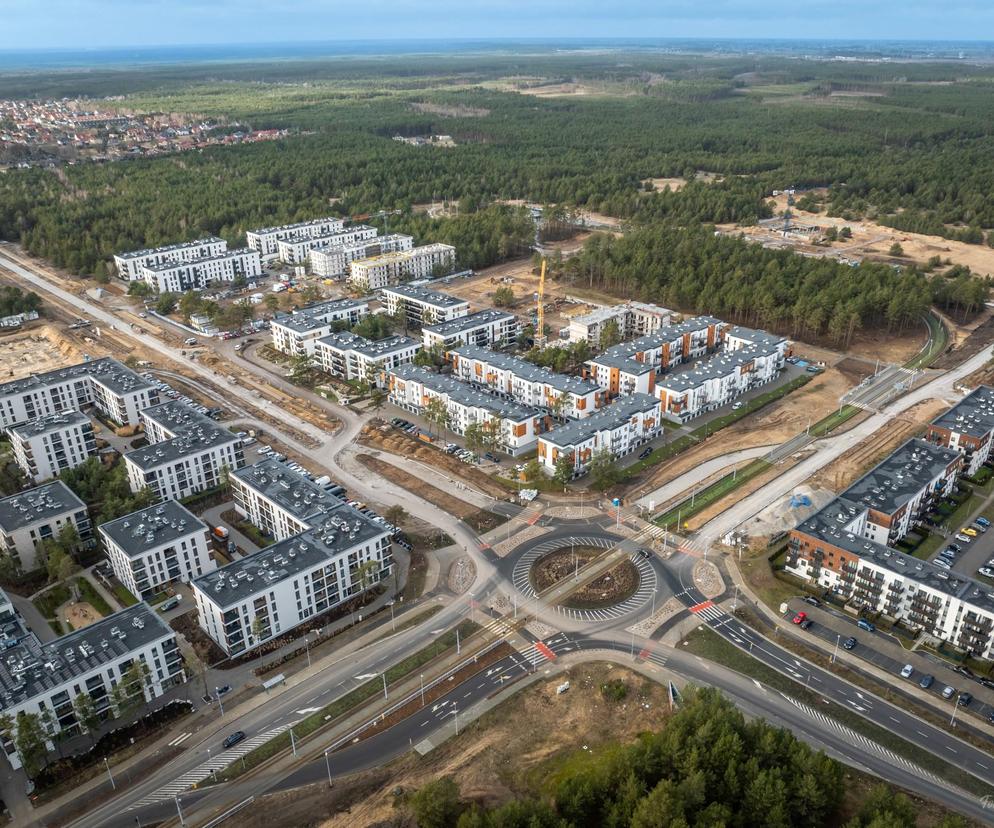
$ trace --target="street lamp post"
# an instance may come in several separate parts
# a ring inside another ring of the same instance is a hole
[[[387,684],[386,673],[385,671],[381,674],[382,676],[384,695],[384,699],[388,699]]]
[[[420,686],[421,684],[420,690],[422,708],[425,706],[424,687],[424,678],[423,673],[420,676]]]
[[[305,648],[307,659],[308,667],[311,667],[311,660],[309,652],[309,633],[304,636]]]
[[[391,625],[392,631],[395,631],[395,624],[394,603],[395,603],[392,599],[389,603],[391,614]]]
[[[332,784],[332,779],[330,769],[329,750],[324,750],[324,757],[326,762],[326,766],[328,781],[328,785],[330,789],[333,785]]]
[[[219,704],[219,711],[222,718],[224,717],[224,712],[223,703],[221,700],[220,688],[216,686],[215,689],[216,698]]]
[[[174,798],[179,818],[181,828],[185,828],[186,825],[180,802],[178,795],[175,795]]]
[[[832,660],[832,664],[836,662],[839,644],[841,639],[841,635],[837,635],[837,640],[835,648],[833,653]]]
[[[108,761],[106,757],[103,759],[108,775],[113,790],[116,790],[116,784],[113,776],[110,769]]]

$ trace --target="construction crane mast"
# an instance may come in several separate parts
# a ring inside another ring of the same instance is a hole
[[[535,345],[544,347],[546,339],[544,332],[544,297],[546,266],[546,261],[543,257],[541,268],[540,279],[538,287],[537,298],[536,327],[534,339]]]

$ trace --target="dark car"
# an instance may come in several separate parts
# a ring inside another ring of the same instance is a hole
[[[650,559],[652,554],[649,549],[643,548],[639,549],[639,553],[643,559]]]
[[[848,650],[852,650],[858,643],[856,637],[848,637],[843,643],[844,649]]]
[[[236,731],[225,738],[223,742],[223,747],[226,749],[231,747],[245,739],[246,735],[244,731]]]
[[[220,697],[229,693],[231,689],[230,685],[226,685],[228,684],[216,688],[216,695]]]
[[[650,446],[645,448],[639,455],[639,459],[644,459],[651,455],[654,450],[654,448]]]
[[[812,596],[806,596],[803,600],[808,604],[816,607],[820,606],[821,602],[816,597]]]
[[[800,628],[806,630],[810,629],[814,622],[809,618],[807,618],[799,624]]]
[[[965,691],[960,693],[957,699],[957,704],[964,707],[968,706],[972,703],[973,697],[971,693]]]
[[[986,677],[982,677],[978,679],[982,686],[990,689],[994,689],[994,680]]]
[[[953,671],[959,674],[970,678],[974,678],[974,674],[968,668],[963,665],[957,665],[953,667]]]
[[[934,682],[934,677],[931,675],[924,675],[919,682],[919,686],[923,689],[929,689]]]

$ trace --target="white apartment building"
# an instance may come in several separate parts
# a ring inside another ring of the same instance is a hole
[[[451,295],[425,287],[406,284],[383,288],[380,292],[380,296],[385,305],[387,313],[395,318],[402,311],[409,326],[415,328],[446,322],[467,316],[469,312],[469,302]]]
[[[45,540],[56,538],[61,530],[68,524],[74,525],[81,539],[88,539],[92,536],[91,524],[85,503],[62,482],[58,480],[5,498],[0,499],[0,553],[12,557],[22,572],[30,572],[40,567],[43,563],[38,554],[38,545]]]
[[[323,508],[306,530],[194,580],[192,585],[201,627],[229,656],[237,655],[280,635],[360,594],[390,576],[393,563],[388,531],[343,502]]]
[[[35,484],[57,476],[63,470],[77,467],[97,451],[92,425],[88,417],[79,411],[70,411],[64,413],[49,415],[15,426],[8,430],[14,457],[17,464]]]
[[[262,275],[261,260],[258,252],[247,248],[222,252],[215,255],[192,259],[148,265],[141,268],[139,277],[156,290],[160,292],[184,292],[188,290],[201,290],[215,282],[231,282],[238,278],[253,279]]]
[[[584,419],[576,420],[553,429],[538,438],[538,459],[546,473],[553,474],[558,460],[563,455],[572,458],[574,477],[588,472],[591,459],[599,451],[606,450],[615,460],[628,454],[657,435],[661,428],[660,400],[645,394],[635,393],[621,398]]]
[[[954,406],[931,422],[925,437],[929,442],[957,450],[963,455],[965,465],[964,474],[974,476],[989,458],[994,437],[994,388],[980,385]]]
[[[352,261],[349,266],[349,283],[363,292],[374,291],[404,281],[430,278],[442,269],[451,269],[455,262],[455,248],[449,245],[437,243],[413,248],[407,251],[385,253],[369,258]]]
[[[241,468],[245,464],[240,438],[181,402],[175,401],[149,408],[141,414],[149,445],[123,454],[131,488],[135,493],[146,487],[150,488],[159,500],[179,500],[220,485],[223,471]]]
[[[443,354],[457,347],[470,344],[485,347],[491,347],[500,343],[512,341],[518,335],[518,320],[513,314],[493,309],[487,309],[451,320],[422,328],[422,344],[425,349],[437,348]]]
[[[391,234],[345,244],[325,244],[316,246],[310,250],[309,258],[312,273],[320,278],[340,279],[347,276],[351,262],[390,253],[410,251],[414,248],[412,236],[401,234]]]
[[[537,366],[524,360],[474,345],[464,345],[449,351],[454,377],[521,404],[542,409],[560,418],[579,419],[590,416],[604,404],[606,394],[597,384],[589,380],[556,373],[547,368]]]
[[[331,334],[334,326],[342,325],[353,326],[369,313],[369,300],[341,299],[321,303],[298,310],[291,314],[278,316],[272,320],[270,329],[274,348],[283,353],[295,356],[314,355],[317,341]]]
[[[723,333],[724,350],[731,352],[745,348],[756,348],[773,349],[777,352],[780,365],[782,367],[790,349],[790,343],[786,338],[757,329],[746,328],[741,326],[732,326],[726,328]]]
[[[704,413],[728,404],[747,391],[772,381],[778,376],[784,360],[777,348],[755,345],[728,352],[722,352],[688,370],[663,375],[655,380],[653,393],[661,400],[663,416],[672,421],[684,423]]]
[[[317,340],[314,355],[321,369],[329,374],[343,379],[372,383],[381,387],[385,386],[387,373],[398,366],[410,363],[421,348],[421,342],[402,336],[392,336],[375,342],[350,332],[337,332]]]
[[[417,414],[422,414],[431,399],[438,398],[444,403],[448,416],[445,428],[459,435],[464,435],[471,424],[478,423],[494,429],[494,448],[513,456],[521,455],[534,447],[539,433],[545,427],[545,416],[536,409],[480,391],[450,376],[443,376],[424,368],[412,365],[404,365],[391,371],[389,383],[389,399],[394,405]]]
[[[216,236],[193,241],[123,253],[114,256],[114,263],[119,277],[126,281],[133,281],[142,278],[142,272],[145,267],[154,266],[172,262],[180,262],[220,255],[227,250],[227,243]]]
[[[626,396],[634,393],[651,394],[655,389],[656,369],[652,365],[637,359],[623,350],[610,349],[597,357],[587,361],[583,367],[581,375],[603,389],[608,397]]]
[[[275,258],[278,254],[278,241],[294,238],[327,236],[341,231],[345,223],[343,219],[331,217],[283,225],[257,229],[246,233],[246,242],[248,247],[258,252],[264,262]]]
[[[160,592],[166,585],[178,581],[185,583],[217,568],[208,546],[208,525],[173,499],[157,504],[100,525],[98,531],[116,576],[136,597],[146,599]]]
[[[159,391],[154,385],[114,359],[103,358],[0,384],[0,428],[6,428],[48,415],[79,410],[91,403],[106,416],[120,425],[135,426],[140,423],[140,411],[159,402]]]
[[[43,644],[19,616],[7,596],[0,591],[0,623],[9,631],[8,644],[0,655],[0,713],[16,722],[18,713],[50,715],[55,732],[76,735],[85,732],[76,718],[73,702],[83,693],[90,695],[100,719],[114,719],[119,712],[113,708],[111,692],[135,661],[143,662],[148,668],[147,684],[143,689],[135,685],[133,693],[143,692],[145,701],[150,702],[186,679],[175,633],[144,601],[101,619],[87,626]],[[13,768],[19,768],[22,764],[11,741],[2,745]]]
[[[673,311],[655,305],[633,301],[621,305],[600,307],[589,313],[572,318],[567,329],[570,342],[587,341],[592,347],[597,348],[606,325],[612,321],[616,323],[619,335],[623,339],[650,334],[662,326],[670,324],[673,317]]]
[[[365,225],[352,225],[338,232],[326,235],[315,236],[309,235],[292,236],[277,241],[277,258],[288,265],[303,264],[308,261],[311,250],[317,247],[338,247],[360,243],[375,238],[378,232],[375,228]]]

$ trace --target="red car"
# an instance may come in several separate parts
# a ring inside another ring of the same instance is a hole
[[[807,618],[807,613],[802,611],[797,613],[792,620],[795,625],[801,625]]]

